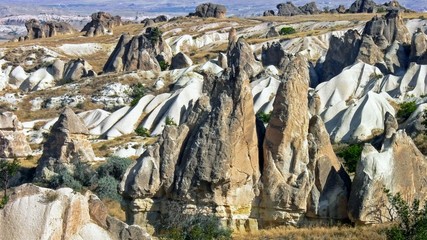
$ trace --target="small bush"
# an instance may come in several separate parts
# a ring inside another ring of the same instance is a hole
[[[427,201],[422,208],[419,200],[414,200],[412,205],[406,202],[399,193],[395,195],[392,195],[389,190],[385,190],[389,201],[397,217],[397,224],[390,228],[386,232],[387,238],[393,240],[404,240],[427,239]]]
[[[396,115],[396,116],[399,120],[399,122],[402,122],[408,119],[412,113],[416,111],[417,106],[414,100],[410,102],[406,102],[399,104],[399,109]]]
[[[55,189],[64,187],[68,187],[73,189],[75,191],[80,192],[82,189],[82,184],[74,178],[74,177],[68,170],[64,169],[61,169],[58,174],[52,178],[49,184],[49,187]]]
[[[296,33],[296,30],[294,28],[290,27],[283,27],[279,32],[280,35],[288,35]]]
[[[160,64],[161,71],[163,71],[167,70],[170,66],[171,65],[164,61],[159,61],[159,66]]]
[[[257,116],[264,124],[268,124],[271,118],[271,111],[270,113],[260,112],[257,115]]]
[[[160,39],[163,33],[162,33],[158,27],[154,27],[156,28],[152,28],[150,37],[150,41],[154,44],[156,44]]]
[[[150,131],[147,129],[143,127],[138,127],[135,131],[135,132],[138,136],[145,137],[150,137]]]
[[[337,152],[337,156],[338,156],[344,159],[344,165],[347,169],[349,172],[354,173],[356,170],[357,164],[360,159],[363,148],[360,144],[352,144],[354,145],[350,145],[347,147],[342,149]]]
[[[383,75],[379,73],[379,74],[375,72],[374,72],[370,75],[370,79],[379,80],[383,78]]]
[[[173,118],[168,116],[167,116],[165,120],[165,124],[171,126],[177,126],[177,125]]]
[[[0,209],[3,209],[8,202],[9,200],[9,196],[7,195],[5,195],[1,198],[0,203]]]
[[[94,185],[97,181],[97,176],[96,174],[91,168],[88,164],[82,163],[77,163],[76,166],[73,176],[74,177],[76,181],[80,182],[83,186],[89,187]]]
[[[386,8],[382,7],[378,7],[380,8],[377,8],[377,13],[383,13],[387,12]]]
[[[133,161],[127,158],[114,157],[110,157],[107,159],[107,163],[104,164],[100,166],[97,170],[99,178],[102,178],[107,176],[111,176],[120,181],[123,177],[127,169],[131,164],[132,162]]]
[[[132,97],[131,105],[132,107],[138,104],[139,100],[146,94],[146,90],[143,84],[139,83],[134,85],[133,84],[132,89],[133,89],[131,94],[130,95],[131,99]]]
[[[99,179],[98,184],[96,190],[97,195],[102,199],[108,199],[120,201],[121,200],[121,196],[119,195],[118,190],[119,181],[117,180],[112,176],[107,175]]]

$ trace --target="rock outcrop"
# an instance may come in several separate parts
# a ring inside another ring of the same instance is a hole
[[[70,108],[66,107],[59,117],[57,121],[52,127],[49,136],[46,141],[43,148],[43,153],[36,171],[36,177],[39,178],[46,179],[60,168],[65,167],[72,171],[73,169],[73,164],[76,164],[80,162],[91,162],[95,161],[95,155],[90,142],[88,140],[89,132],[82,119],[73,112]]]
[[[150,235],[140,227],[135,225],[129,226],[123,222],[108,215],[107,209],[100,199],[88,191],[84,196],[68,188],[54,190],[43,188],[31,184],[27,184],[16,188],[4,208],[0,209],[0,223],[1,239],[94,239],[117,240],[140,240],[151,239]]]
[[[374,13],[376,12],[378,7],[376,3],[372,0],[357,0],[350,6],[349,11],[351,13]]]
[[[415,62],[419,64],[427,64],[427,36],[421,29],[417,29],[417,31],[413,34],[411,44],[410,60],[411,62]]]
[[[11,112],[2,112],[0,115],[0,158],[8,158],[23,157],[31,155],[32,151],[28,143],[25,135],[23,131],[23,127],[21,123],[18,119],[16,115]]]
[[[274,10],[268,10],[264,11],[263,15],[264,17],[269,16],[275,16],[275,14]]]
[[[76,30],[69,24],[65,22],[52,22],[48,21],[43,23],[35,19],[31,19],[25,23],[25,26],[27,30],[27,35],[25,38],[26,40],[43,38],[52,37],[59,35],[71,34],[76,32]]]
[[[397,123],[395,119],[389,114],[385,122],[385,137],[380,150],[375,149],[372,145],[366,144],[362,152],[361,159],[357,166],[355,178],[354,178],[351,192],[349,206],[349,216],[351,220],[357,224],[364,224],[381,223],[389,221],[391,216],[389,211],[390,207],[384,189],[388,189],[393,195],[401,192],[403,199],[409,203],[416,199],[426,199],[427,195],[427,191],[425,185],[427,170],[427,164],[423,155],[417,148],[410,137],[402,130],[396,130]]]
[[[320,118],[316,116],[310,121],[308,111],[308,100],[307,96],[309,75],[307,65],[301,56],[297,56],[287,67],[284,75],[286,79],[281,83],[274,102],[272,115],[266,130],[263,151],[264,164],[261,178],[263,186],[260,205],[260,218],[264,226],[286,224],[300,224],[306,217],[343,219],[347,218],[346,208],[349,190],[349,177],[340,165],[332,149],[328,135]]]
[[[156,23],[163,22],[167,22],[168,20],[167,16],[163,15],[160,15],[154,18],[147,18],[141,21],[142,24],[144,24],[144,26],[149,27],[155,24]]]
[[[87,23],[81,31],[82,32],[83,32],[85,36],[90,37],[104,35],[109,34],[113,34],[113,28],[117,26],[121,26],[123,24],[120,16],[112,16],[111,14],[104,12],[103,12],[92,13],[91,18],[92,18],[91,22]]]
[[[161,68],[157,59],[169,63],[172,56],[171,49],[163,39],[160,30],[157,28],[147,28],[144,34],[137,36],[131,36],[127,34],[123,34],[108,60],[103,69],[104,72],[118,72],[140,70],[160,72]]]
[[[225,18],[226,16],[227,9],[226,8],[224,5],[209,3],[203,3],[205,4],[198,5],[194,13],[190,13],[189,16],[194,16],[203,18],[207,18],[211,17],[216,18]]]
[[[132,204],[128,206],[132,214],[131,221],[140,225],[154,224],[156,219],[169,214],[194,213],[203,209],[205,213],[214,214],[223,219],[228,219],[230,224],[235,228],[242,230],[256,220],[251,219],[253,202],[258,192],[259,169],[258,150],[258,141],[256,133],[252,94],[246,69],[246,56],[253,56],[251,52],[245,53],[247,44],[242,38],[229,45],[228,54],[229,58],[227,70],[219,77],[205,81],[204,91],[206,95],[201,97],[190,114],[187,123],[178,127],[172,126],[166,126],[157,144],[147,150],[134,165],[129,168],[121,184],[121,190],[126,197],[133,199]],[[181,207],[169,207],[179,203]],[[148,216],[154,217],[149,220]]]
[[[270,28],[266,35],[266,38],[271,38],[280,36],[279,35],[279,34],[273,25],[271,28],[270,26]]]
[[[321,12],[318,8],[316,2],[311,2],[309,3],[308,3],[300,7],[299,7],[302,12],[307,15],[321,14],[319,13]]]
[[[240,38],[236,40],[231,30],[230,35],[230,44],[227,52],[228,66],[232,68],[236,68],[237,66],[240,68],[250,77],[258,75],[263,69],[262,64],[256,60],[251,48],[248,43],[247,43]]]
[[[302,15],[304,14],[302,10],[297,7],[291,2],[287,2],[287,3],[278,4],[277,7],[278,11],[277,15],[280,16],[289,16]]]
[[[279,69],[284,70],[285,68],[293,57],[292,55],[287,53],[279,42],[273,42],[272,44],[268,43],[262,47],[262,51],[261,55],[262,65],[266,67],[272,65],[278,68]]]
[[[65,64],[64,69],[63,77],[63,81],[67,82],[70,81],[75,81],[80,79],[84,77],[87,77],[96,76],[96,73],[92,70],[92,66],[86,61],[83,59],[75,59],[77,60],[72,60]]]
[[[192,66],[193,64],[192,60],[186,55],[184,53],[180,52],[174,56],[171,61],[171,64],[169,69],[171,70],[185,68]]]

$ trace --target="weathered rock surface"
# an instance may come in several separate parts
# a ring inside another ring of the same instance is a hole
[[[23,131],[23,127],[21,123],[18,119],[16,115],[11,112],[2,112],[0,115],[0,157],[5,158],[23,157],[31,155],[32,151],[28,143],[25,135]]]
[[[383,141],[381,150],[377,150],[371,144],[366,144],[362,153],[361,159],[357,166],[356,174],[354,179],[349,202],[349,216],[352,221],[358,224],[370,224],[390,221],[389,203],[383,190],[388,189],[392,195],[401,193],[404,200],[410,203],[415,199],[425,199],[427,195],[427,190],[425,187],[427,168],[427,164],[425,158],[415,145],[412,140],[404,131],[395,129],[397,125],[393,119],[388,115],[385,125],[385,129],[386,137]],[[387,123],[392,122],[392,124]]]
[[[427,36],[419,27],[416,32],[413,34],[411,44],[410,60],[411,62],[415,62],[419,64],[427,64]]]
[[[56,59],[52,65],[47,68],[47,71],[54,77],[55,81],[61,80],[63,78],[64,74],[65,63],[61,60],[60,59]]]
[[[113,33],[113,28],[117,26],[121,26],[122,24],[121,17],[119,16],[112,16],[111,14],[104,12],[102,12],[92,13],[91,18],[92,18],[91,22],[87,23],[81,31],[85,33],[83,34],[88,37],[98,36],[102,35],[111,34]]]
[[[347,10],[344,5],[339,5],[338,8],[336,8],[337,13],[344,14],[342,13],[346,13],[346,9]]]
[[[287,3],[278,4],[277,7],[278,11],[277,15],[280,16],[289,16],[302,15],[304,14],[302,10],[297,7],[291,2],[287,2]]]
[[[92,70],[92,66],[86,61],[83,59],[75,59],[77,60],[72,60],[65,64],[64,68],[63,79],[65,81],[76,81],[84,77],[87,77],[96,76],[96,73]]]
[[[127,34],[122,35],[116,47],[104,67],[103,72],[116,72],[140,70],[152,70],[157,72],[161,70],[159,65],[158,58],[163,60],[169,64],[172,57],[171,49],[163,39],[160,30],[157,28],[147,28],[144,34],[137,36],[131,36]]]
[[[154,224],[147,216],[159,216],[171,213],[171,209],[161,206],[168,206],[175,202],[182,202],[184,209],[195,211],[201,209],[225,219],[234,219],[231,223],[234,227],[244,229],[244,224],[255,220],[250,220],[253,201],[258,193],[259,168],[258,153],[258,142],[256,131],[252,96],[248,76],[244,70],[246,66],[245,58],[248,54],[252,56],[251,52],[243,54],[246,49],[241,47],[247,45],[242,38],[231,44],[228,51],[229,60],[229,69],[221,76],[209,81],[205,88],[211,97],[204,96],[199,99],[186,124],[178,127],[170,126],[166,127],[158,143],[148,149],[134,165],[127,172],[121,184],[121,191],[127,196],[133,198],[133,207],[129,206],[133,215],[131,220],[139,224]],[[180,208],[174,208],[179,212],[171,214],[182,214]]]
[[[308,15],[319,14],[321,12],[318,8],[316,2],[310,2],[298,8],[305,14]]]
[[[89,132],[82,119],[73,112],[70,108],[66,107],[59,117],[57,121],[52,127],[49,136],[44,145],[43,153],[36,171],[37,177],[45,178],[46,171],[56,172],[58,168],[63,167],[72,168],[73,164],[81,162],[91,162],[95,160],[95,156],[91,144],[88,139]]]
[[[180,52],[174,56],[171,61],[170,70],[177,69],[186,68],[192,66],[193,64],[192,60],[186,55],[184,53]]]
[[[270,27],[270,28],[266,35],[266,38],[271,38],[280,36],[279,35],[279,34],[276,30],[274,26]]]
[[[350,6],[349,11],[351,13],[375,13],[377,10],[377,4],[372,0],[357,0]]]
[[[263,149],[264,163],[262,177],[263,188],[260,206],[260,217],[265,225],[288,224],[300,224],[305,217],[347,219],[346,206],[349,189],[349,178],[338,162],[336,157],[332,150],[327,133],[320,118],[314,116],[310,124],[308,112],[308,101],[307,97],[309,76],[306,64],[301,56],[297,56],[287,67],[284,75],[286,79],[279,87],[273,106],[273,112],[266,131]]]
[[[214,18],[225,18],[227,10],[225,6],[224,5],[209,3],[203,3],[205,4],[198,5],[196,8],[195,13],[190,13],[190,16],[195,16],[203,18],[213,17]]]
[[[232,32],[230,32],[230,44],[227,52],[228,66],[232,68],[236,68],[238,66],[250,77],[258,75],[263,69],[262,64],[256,60],[251,48],[245,41],[240,38],[235,41],[234,40]]]
[[[167,16],[163,15],[160,15],[154,18],[147,18],[141,21],[142,24],[144,24],[144,26],[151,26],[156,23],[163,22],[167,22],[168,20]]]
[[[274,10],[266,10],[268,11],[264,11],[263,16],[275,16],[275,14]]]
[[[108,216],[107,209],[99,199],[88,191],[84,196],[68,188],[54,190],[43,188],[31,184],[27,184],[16,188],[4,208],[0,210],[0,228],[1,234],[0,239],[38,239],[42,240],[53,239],[74,239],[89,240],[94,239],[117,240],[136,240],[151,239],[150,235],[139,226],[129,226],[119,220],[112,217]]]
[[[71,34],[76,32],[74,28],[69,24],[64,22],[50,22],[50,21],[43,23],[35,19],[31,19],[25,23],[25,27],[27,28],[27,35],[24,39],[37,39],[42,38],[53,37],[59,35]]]
[[[293,57],[293,55],[287,53],[279,42],[273,42],[272,44],[268,43],[265,45],[263,45],[262,49],[261,58],[263,66],[267,66],[272,65],[282,70],[287,66]]]

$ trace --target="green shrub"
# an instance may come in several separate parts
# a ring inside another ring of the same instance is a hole
[[[163,71],[167,70],[170,66],[171,65],[164,61],[159,61],[159,66],[160,64],[161,71]]]
[[[150,41],[154,44],[156,44],[160,39],[163,33],[162,33],[158,27],[154,27],[156,28],[152,28],[150,37]]]
[[[83,186],[90,187],[95,184],[96,184],[97,180],[97,176],[95,171],[91,169],[91,168],[88,164],[82,163],[80,163],[80,162],[76,164],[76,167],[73,176],[74,177],[76,181],[80,182]]]
[[[337,152],[337,156],[338,156],[344,159],[344,165],[347,169],[348,171],[352,173],[356,171],[357,164],[360,159],[363,148],[362,145],[358,144],[352,144],[342,149]]]
[[[7,203],[8,197],[7,190],[9,186],[9,182],[12,177],[18,172],[20,167],[19,162],[19,161],[15,159],[11,162],[4,160],[0,159],[0,185],[2,188],[4,192],[4,196],[2,200],[3,206]]]
[[[108,175],[99,179],[97,187],[95,191],[97,195],[98,196],[102,199],[108,199],[120,201],[122,196],[118,193],[118,189],[119,181],[114,178],[113,176]]]
[[[138,127],[135,131],[135,132],[138,136],[145,137],[150,137],[150,131],[147,129],[143,127]]]
[[[116,157],[114,156],[115,157],[110,157],[108,158],[106,163],[100,166],[97,170],[99,178],[102,178],[107,176],[111,176],[120,181],[123,177],[128,167],[132,164],[132,160],[125,158]]]
[[[131,99],[132,97],[131,105],[132,107],[138,104],[139,100],[146,94],[146,90],[143,84],[139,83],[132,85],[132,93],[130,95]]]
[[[296,30],[292,27],[283,27],[279,32],[280,35],[287,35],[296,33]]]
[[[7,195],[5,195],[1,198],[0,203],[0,209],[3,209],[8,202],[9,200],[9,196]]]
[[[414,100],[409,102],[406,102],[399,104],[399,109],[396,115],[396,116],[399,120],[399,122],[402,122],[409,118],[412,113],[416,111],[417,106]]]
[[[257,115],[257,116],[264,124],[268,124],[271,118],[271,116],[272,112],[268,113],[263,112],[259,112]]]
[[[416,240],[427,239],[427,201],[422,208],[419,200],[415,200],[411,205],[404,200],[400,194],[392,195],[389,190],[385,190],[385,194],[386,193],[393,210],[397,217],[397,224],[393,226],[386,231],[387,238],[393,240]]]
[[[386,8],[382,7],[378,7],[380,8],[377,8],[377,13],[383,13],[387,12]]]
[[[232,232],[230,229],[223,226],[219,218],[212,216],[208,216],[200,214],[195,215],[184,215],[185,217],[167,225],[166,226],[166,234],[164,234],[163,239],[184,240],[202,239],[213,240],[213,239],[230,240],[232,239]]]
[[[177,126],[177,125],[173,118],[168,116],[167,116],[165,120],[165,124],[171,126]]]
[[[64,187],[68,187],[73,189],[75,191],[79,192],[81,191],[83,187],[81,183],[75,179],[73,175],[66,169],[65,168],[61,170],[60,170],[57,175],[54,176],[51,180],[49,184],[49,187],[55,189]]]

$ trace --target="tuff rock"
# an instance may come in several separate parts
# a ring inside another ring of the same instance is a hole
[[[113,33],[113,28],[117,26],[121,26],[123,24],[120,16],[112,16],[111,14],[104,12],[102,12],[92,13],[91,18],[92,18],[91,22],[87,23],[81,31],[82,32],[83,32],[85,36],[90,37],[104,35]]]
[[[23,127],[21,123],[18,119],[16,115],[11,112],[2,112],[0,115],[0,157],[4,158],[8,158],[23,157],[31,155],[32,151],[27,140],[25,135],[23,131]]]

